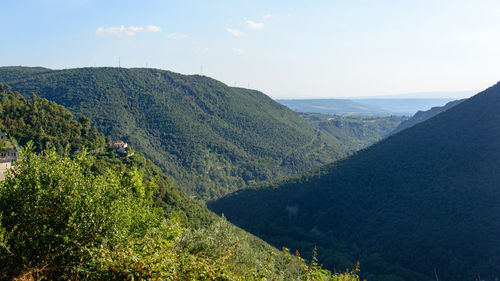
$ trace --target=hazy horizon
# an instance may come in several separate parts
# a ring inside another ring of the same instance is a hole
[[[390,1],[311,1],[306,3],[294,1],[253,1],[249,3],[191,1],[180,2],[155,0],[147,1],[45,0],[7,1],[2,4],[4,19],[0,33],[7,43],[0,46],[0,65],[38,65],[53,69],[100,66],[145,67],[164,69],[185,74],[203,74],[233,86],[257,89],[276,99],[285,98],[322,98],[363,97],[412,93],[455,91],[474,89],[482,90],[500,81],[500,58],[497,54],[500,44],[497,31],[500,27],[500,2],[485,0],[479,4],[468,1],[421,1],[417,3]]]
[[[299,95],[295,97],[289,98],[276,98],[276,100],[281,100],[296,99],[300,100],[315,99],[350,99],[354,100],[361,99],[447,99],[459,99],[468,98],[478,93],[483,90],[464,90],[462,91],[451,91],[429,92],[400,93],[390,94],[377,94],[369,96],[346,96],[324,97],[320,96],[316,97],[302,97]]]
[[[478,93],[483,90],[471,90],[451,91],[429,92],[400,93],[388,94],[378,94],[367,96],[324,96],[320,95],[311,97],[306,94],[299,94],[290,96],[284,95],[280,95],[279,97],[275,97],[272,93],[267,93],[258,89],[253,89],[260,91],[276,100],[288,100],[327,99],[401,99],[459,99],[468,98]],[[49,67],[37,65],[36,66],[10,65],[0,66],[1,67],[30,67],[37,68],[35,67],[47,68]],[[62,70],[67,68],[48,68],[54,70]],[[174,70],[155,68],[161,70],[175,72]],[[99,66],[102,67],[115,67],[113,66]],[[189,75],[200,75],[195,73],[193,74],[186,74]],[[211,78],[215,78],[207,75],[203,75]],[[235,85],[238,87],[246,88],[246,87]],[[95,67],[93,66],[83,66],[86,67]],[[229,86],[235,86],[233,85],[225,84]],[[127,68],[126,66],[121,68]]]

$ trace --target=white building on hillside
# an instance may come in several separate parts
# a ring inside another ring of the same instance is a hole
[[[17,161],[18,151],[18,147],[7,143],[8,141],[7,134],[3,132],[1,133],[0,134],[0,143],[2,144],[0,147],[4,147],[0,151],[0,181],[4,180],[6,172],[12,167],[12,163]]]
[[[118,141],[118,142],[113,143],[113,149],[115,152],[122,153],[126,153],[127,143],[126,143],[122,141]]]

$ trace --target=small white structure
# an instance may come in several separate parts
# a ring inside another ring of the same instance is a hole
[[[127,143],[126,143],[122,141],[118,141],[118,142],[113,143],[113,149],[115,152],[122,153],[126,153]]]
[[[6,173],[12,166],[11,162],[0,162],[0,181],[3,181],[5,179],[5,175]]]
[[[11,147],[0,151],[0,181],[4,180],[6,172],[12,167],[12,163],[17,161],[17,159],[18,149],[16,145],[13,149],[11,145]],[[7,134],[3,132],[1,133],[0,134],[0,141],[3,145],[4,144],[8,141]]]

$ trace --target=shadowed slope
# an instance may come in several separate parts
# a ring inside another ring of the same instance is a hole
[[[388,138],[342,161],[329,165],[292,179],[267,184],[258,189],[238,192],[210,204],[211,209],[226,215],[228,219],[275,244],[287,242],[289,246],[299,247],[305,241],[318,245],[323,253],[343,252],[345,258],[360,259],[364,271],[373,273],[380,280],[401,280],[397,279],[383,279],[384,274],[393,273],[407,280],[421,280],[423,274],[434,280],[434,269],[442,280],[473,280],[479,274],[485,280],[492,280],[500,275],[500,135],[500,85],[498,84],[432,118]],[[333,258],[324,262],[336,267],[342,259]]]

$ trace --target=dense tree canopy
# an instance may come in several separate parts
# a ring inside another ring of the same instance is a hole
[[[293,248],[304,249],[317,244],[320,259],[330,268],[341,267],[360,259],[364,276],[369,280],[435,280],[437,274],[440,280],[474,281],[480,275],[483,280],[494,280],[500,276],[500,210],[499,206],[500,198],[500,83],[481,93],[425,121],[400,132],[348,158],[290,179],[266,183],[255,189],[241,191],[208,205],[214,210],[226,215],[229,220],[275,245],[285,244]]]
[[[77,134],[79,128],[91,128],[88,119],[80,117],[77,123],[67,110],[33,94],[30,101],[2,86],[2,107],[4,116],[9,116],[8,128],[27,143],[16,166],[0,185],[0,280],[31,279],[65,280],[70,279],[97,280],[290,280],[357,280],[356,273],[332,274],[324,270],[314,261],[308,265],[300,257],[276,250],[261,240],[218,217],[189,197],[177,187],[174,181],[140,153],[125,155],[115,153],[105,147],[100,140],[91,152],[82,146],[73,146],[67,142],[68,132],[63,129],[69,122],[71,130],[80,139],[79,144],[96,144],[95,139],[105,139],[101,134]],[[53,122],[39,122],[38,132],[21,127],[19,120],[32,120],[39,114],[49,114]],[[29,137],[40,139],[40,132],[51,132],[51,141],[44,142],[50,149],[36,149]],[[45,112],[32,110],[42,104]]]
[[[314,123],[321,129],[320,133],[329,134],[339,141],[339,147],[348,154],[351,154],[359,150],[367,147],[381,140],[390,134],[401,122],[406,120],[407,117],[396,116],[363,118],[361,117],[354,117],[335,115],[330,115],[318,113],[300,113],[301,116]]]
[[[320,128],[258,91],[229,87],[218,81],[199,75],[184,75],[156,69],[90,68],[51,70],[41,68],[1,67],[0,72],[0,82],[9,83],[14,89],[24,93],[35,92],[41,96],[65,106],[77,116],[87,115],[99,130],[114,139],[122,139],[142,152],[176,180],[184,190],[200,199],[216,198],[252,183],[305,171],[340,158],[351,152],[343,146],[343,140],[335,138],[326,132],[320,133]]]
[[[70,159],[68,150],[64,155],[59,155],[55,149],[44,150],[39,154],[34,153],[31,141],[11,174],[0,185],[0,263],[2,267],[0,279],[24,278],[58,280],[78,279],[91,280],[265,280],[358,280],[355,273],[331,274],[314,263],[306,265],[301,258],[267,248],[256,251],[250,240],[236,234],[235,227],[221,219],[207,229],[186,231],[176,216],[165,217],[162,209],[155,207],[151,198],[152,192],[156,187],[152,181],[144,181],[143,175],[135,169],[124,174],[109,169],[103,174],[93,172],[94,158],[86,156],[85,150]]]
[[[12,92],[9,87],[0,84],[0,128],[9,132],[9,134],[18,141],[20,145],[24,145],[29,141],[33,141],[36,150],[44,149],[46,144],[50,144],[55,147],[58,151],[62,151],[68,145],[73,152],[84,146],[93,151],[95,150],[99,151],[104,145],[105,139],[96,129],[91,127],[91,123],[89,119],[83,116],[76,121],[71,113],[62,106],[39,97],[35,95],[31,95],[29,99],[24,98],[20,93]]]

